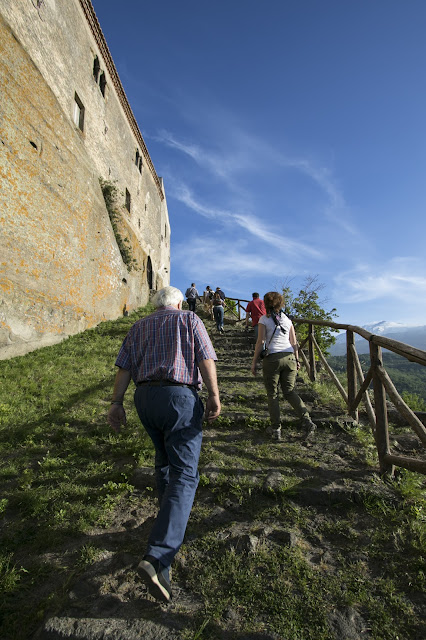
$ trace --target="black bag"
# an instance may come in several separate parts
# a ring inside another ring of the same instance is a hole
[[[262,349],[259,355],[259,359],[263,359],[269,355],[269,346],[271,342],[273,337],[274,337],[275,333],[277,327],[275,327],[274,331],[268,343],[268,345],[266,345],[266,342],[263,342],[262,347]]]
[[[259,355],[260,360],[261,359],[264,359],[268,354],[268,347],[266,346],[266,342],[264,342],[262,346],[262,349]]]

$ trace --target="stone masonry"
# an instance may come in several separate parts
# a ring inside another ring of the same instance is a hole
[[[0,256],[0,359],[22,354],[118,316],[147,302],[151,290],[169,284],[170,258],[170,227],[163,182],[157,175],[126,97],[92,6],[89,0],[2,0],[0,11],[0,220],[1,227]],[[119,193],[120,234],[127,239],[136,268],[129,271],[121,256],[99,184],[100,178],[115,185]]]

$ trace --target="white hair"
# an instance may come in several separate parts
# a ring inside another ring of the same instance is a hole
[[[151,301],[155,307],[173,306],[177,306],[184,298],[183,294],[180,290],[176,288],[171,286],[167,286],[157,292],[153,297]]]

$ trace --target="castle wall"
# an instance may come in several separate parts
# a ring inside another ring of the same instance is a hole
[[[122,314],[124,305],[130,310],[147,302],[149,294],[147,267],[149,258],[152,265],[152,288],[169,285],[170,251],[170,228],[163,186],[155,171],[126,99],[90,3],[86,0],[47,0],[39,6],[31,0],[2,0],[0,26],[0,82],[2,89],[0,108],[0,222],[2,228],[0,270],[0,358],[21,354]],[[99,177],[115,183],[120,193],[122,217],[120,228],[129,239],[137,269],[129,272],[121,257],[99,185]],[[84,124],[75,117],[76,93],[79,106],[84,106]],[[99,60],[100,72],[96,81],[93,70],[95,56]],[[102,95],[99,79],[101,71],[105,74],[106,86]],[[126,189],[130,199],[130,213],[124,205]],[[137,154],[142,161],[136,165]]]

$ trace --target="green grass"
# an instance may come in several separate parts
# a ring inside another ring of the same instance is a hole
[[[194,619],[193,629],[186,632],[183,638],[211,640],[220,636],[220,630],[227,629],[227,621],[238,614],[240,634],[274,630],[278,637],[305,640],[331,640],[327,619],[334,610],[350,607],[362,613],[375,640],[399,640],[403,638],[416,638],[420,622],[408,594],[425,591],[423,534],[414,531],[416,522],[424,530],[424,518],[420,512],[412,513],[409,502],[393,507],[384,500],[365,499],[364,505],[334,512],[328,509],[313,527],[313,511],[309,508],[295,508],[288,502],[285,487],[267,497],[257,489],[241,481],[236,491],[236,481],[221,475],[218,480],[220,487],[215,493],[217,504],[229,506],[229,498],[239,504],[238,519],[253,523],[251,533],[258,538],[259,544],[249,551],[239,545],[241,538],[230,541],[227,527],[202,527],[208,518],[204,504],[200,511],[196,504],[190,532],[196,532],[196,542],[186,544],[181,551],[185,561],[178,571],[178,578],[203,601],[203,608]],[[307,561],[305,552],[310,533],[320,553],[331,546],[336,551],[331,571],[326,553],[316,565]],[[264,537],[265,529],[278,526],[278,531],[297,530],[299,537],[291,548]],[[359,520],[361,511],[363,523],[361,530]],[[362,541],[366,536],[370,539],[368,544]],[[377,569],[372,572],[369,563]]]
[[[114,362],[122,341],[129,328],[138,318],[152,310],[148,307],[125,318],[112,322],[106,322],[93,329],[69,338],[60,344],[0,363],[0,479],[2,486],[0,517],[8,524],[1,529],[0,589],[4,621],[2,637],[26,638],[31,627],[43,613],[45,602],[27,599],[28,590],[35,591],[43,584],[48,565],[39,561],[40,554],[58,552],[67,541],[76,539],[91,528],[108,526],[117,504],[134,490],[128,479],[136,465],[153,463],[153,446],[141,427],[129,396],[127,403],[128,425],[118,437],[105,422],[115,374]],[[65,566],[57,570],[56,580],[66,583],[71,568]],[[81,568],[91,557],[90,549],[86,548],[76,566]],[[27,600],[22,617],[17,614],[23,600]]]

